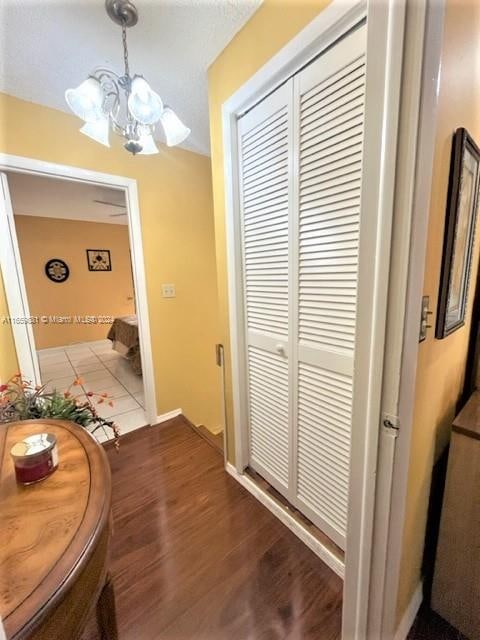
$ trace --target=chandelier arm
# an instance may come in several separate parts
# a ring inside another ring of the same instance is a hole
[[[113,92],[108,92],[105,96],[104,105],[107,105],[109,98],[111,98],[111,105],[108,109],[108,115],[117,122],[120,110],[120,97],[118,92]]]
[[[96,70],[95,77],[100,84],[102,88],[104,96],[103,103],[103,110],[110,115],[114,115],[115,119],[118,115],[120,104],[120,91],[117,74],[108,70],[101,69]],[[109,98],[111,103],[109,106]]]
[[[123,127],[110,113],[110,121],[112,128],[113,132],[117,134],[124,138],[127,138],[127,132],[125,127]]]
[[[97,67],[90,75],[90,76],[101,82],[106,78],[113,83],[119,84],[123,77],[114,71],[105,67]]]

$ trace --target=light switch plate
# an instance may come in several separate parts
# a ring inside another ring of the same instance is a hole
[[[162,284],[162,297],[167,298],[172,298],[176,297],[176,293],[175,286],[174,284]]]

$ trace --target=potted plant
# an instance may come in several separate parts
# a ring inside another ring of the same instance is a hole
[[[62,392],[56,390],[47,391],[46,385],[33,385],[31,381],[25,380],[19,372],[4,384],[0,385],[0,423],[26,420],[47,418],[72,421],[94,434],[100,429],[113,432],[115,445],[118,449],[119,429],[113,420],[105,419],[98,414],[96,406],[106,402],[113,407],[113,402],[107,393],[97,393],[89,391],[75,394],[73,389],[80,387],[83,383],[82,378],[76,378],[68,388]]]

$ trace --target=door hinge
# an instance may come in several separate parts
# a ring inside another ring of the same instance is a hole
[[[398,416],[392,414],[384,413],[382,415],[382,427],[390,433],[397,435],[399,431],[400,427],[400,421]]]

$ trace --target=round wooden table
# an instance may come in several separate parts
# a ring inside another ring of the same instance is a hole
[[[113,589],[108,578],[108,552],[111,533],[111,481],[109,464],[103,449],[84,429],[72,423],[54,420],[36,420],[0,425],[0,612],[8,640],[78,640],[92,611],[96,606],[101,640],[113,640],[117,638]],[[16,483],[10,450],[14,443],[29,435],[43,432],[54,433],[58,439],[59,467],[51,476],[35,484],[22,486]]]

